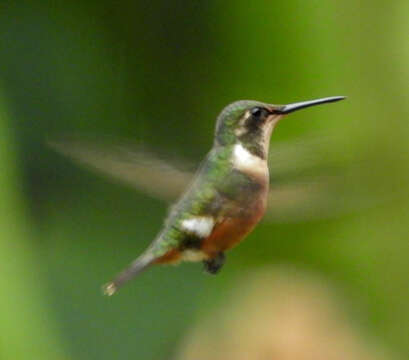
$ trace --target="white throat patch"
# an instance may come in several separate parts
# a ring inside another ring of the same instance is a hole
[[[263,159],[253,154],[249,151],[240,143],[239,143],[234,146],[233,153],[233,166],[238,170],[254,172],[260,171],[265,169],[266,165],[266,161]]]

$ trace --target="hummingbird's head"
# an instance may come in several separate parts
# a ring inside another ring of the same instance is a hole
[[[271,133],[274,126],[283,115],[274,112],[274,107],[268,104],[256,101],[246,100],[241,100],[233,103],[224,108],[217,120],[215,139],[217,145],[232,145],[236,143],[240,143],[256,155],[264,158],[268,145]]]
[[[271,133],[275,126],[282,117],[292,112],[308,107],[325,103],[339,101],[346,97],[340,96],[282,105],[275,105],[264,103],[258,101],[246,100],[237,101],[224,108],[218,117],[216,127],[215,140],[215,144],[219,146],[233,145],[239,143],[252,153],[264,159],[267,155]]]

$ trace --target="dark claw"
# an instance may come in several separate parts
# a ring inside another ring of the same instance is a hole
[[[222,267],[225,261],[225,253],[221,252],[214,258],[209,260],[203,261],[204,269],[207,273],[211,274],[215,274],[219,272],[219,271]]]

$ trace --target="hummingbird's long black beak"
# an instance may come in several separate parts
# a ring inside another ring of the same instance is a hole
[[[312,106],[328,103],[332,102],[336,102],[342,100],[346,98],[345,96],[332,96],[334,97],[330,97],[318,99],[307,101],[300,102],[284,105],[275,107],[273,111],[272,112],[276,114],[288,114],[298,110],[306,108]]]

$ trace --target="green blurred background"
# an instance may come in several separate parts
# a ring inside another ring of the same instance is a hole
[[[365,338],[401,358],[409,357],[409,283],[408,279],[409,230],[409,90],[408,1],[353,0],[337,1],[166,1],[1,1],[0,6],[0,210],[0,358],[6,360],[35,359],[178,359],[181,346],[193,326],[212,316],[214,310],[228,306],[232,287],[245,281],[242,274],[267,265],[285,264],[300,274],[311,273],[333,289],[347,316]],[[158,231],[168,210],[163,202],[114,184],[78,166],[47,148],[44,140],[69,133],[130,139],[171,155],[199,162],[211,146],[215,117],[228,102],[249,98],[278,104],[333,95],[348,95],[348,101],[298,113],[279,125],[272,141],[287,140],[318,131],[342,139],[343,152],[366,160],[369,195],[375,199],[387,191],[391,198],[373,207],[332,219],[286,223],[262,223],[246,241],[231,253],[226,266],[217,278],[203,275],[200,264],[184,264],[178,267],[152,269],[111,299],[101,296],[99,286],[144,249]]]

